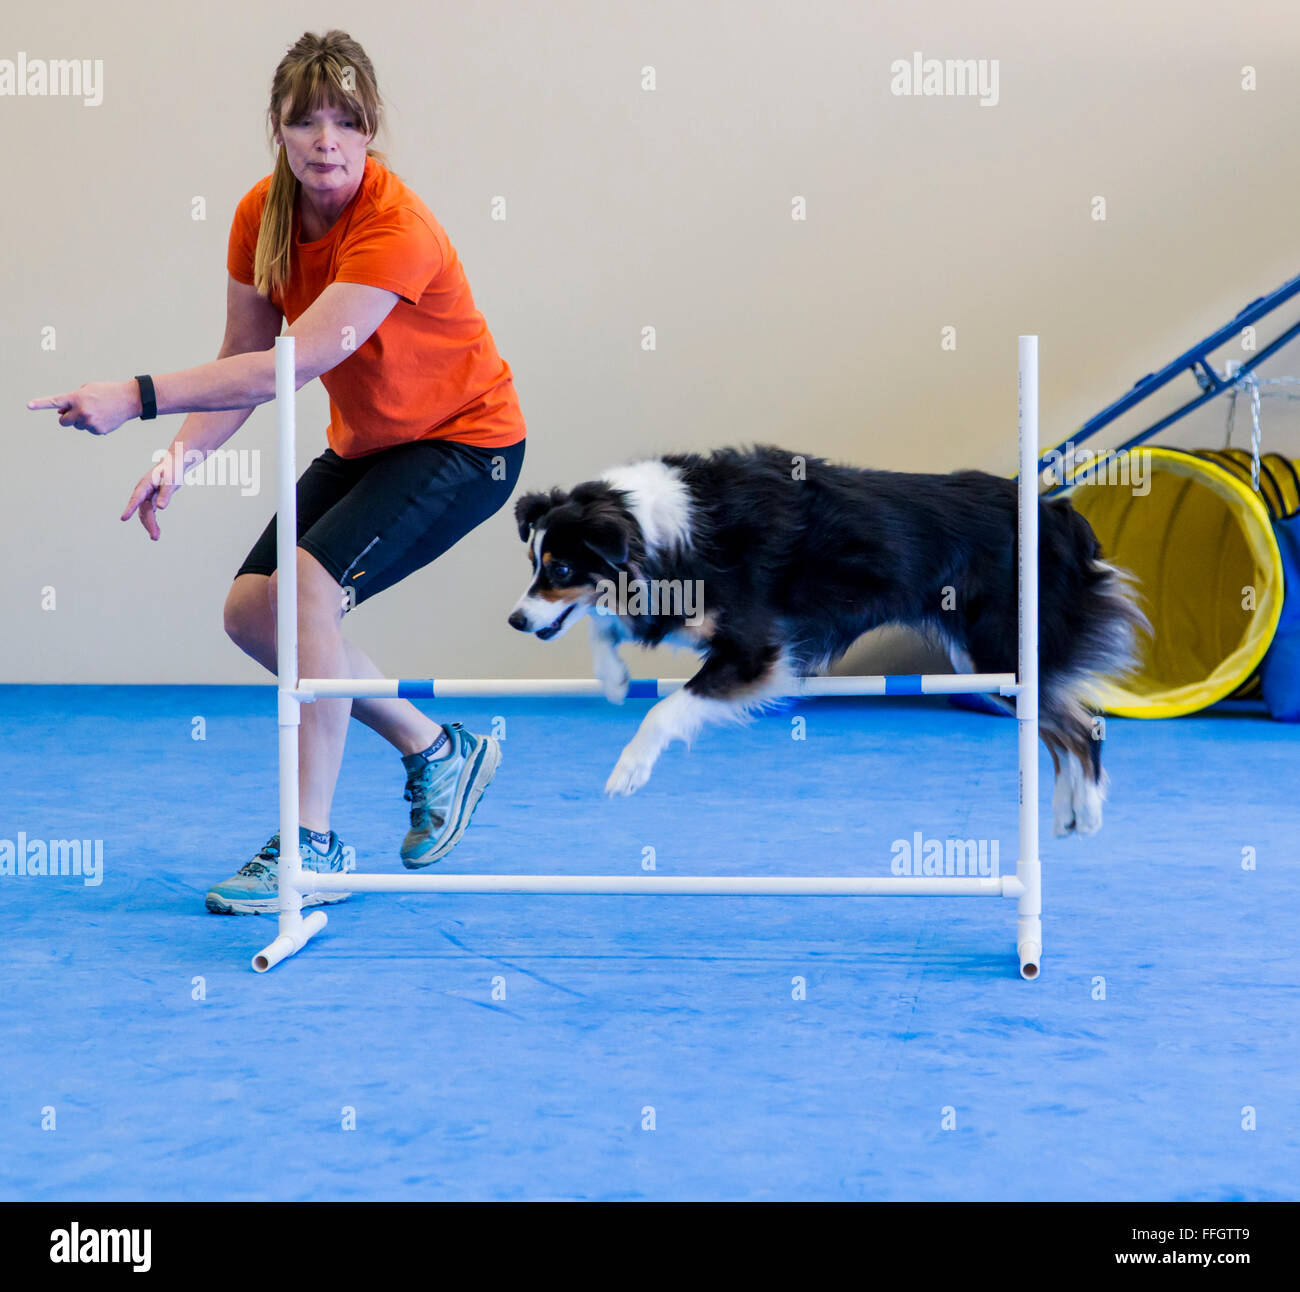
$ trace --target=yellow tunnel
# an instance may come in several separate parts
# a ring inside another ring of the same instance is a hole
[[[1277,628],[1284,595],[1283,565],[1269,512],[1277,492],[1275,515],[1296,510],[1296,475],[1291,463],[1271,453],[1261,459],[1261,490],[1269,506],[1251,489],[1250,454],[1237,450],[1188,452],[1154,447],[1129,452],[1149,455],[1148,491],[1142,492],[1127,483],[1094,482],[1075,484],[1068,492],[1073,504],[1089,520],[1109,561],[1132,572],[1139,580],[1143,608],[1153,624],[1154,637],[1144,640],[1141,664],[1135,676],[1105,686],[1098,695],[1108,713],[1153,719],[1190,713],[1250,687]]]

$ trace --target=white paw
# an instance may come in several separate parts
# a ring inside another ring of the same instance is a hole
[[[1093,782],[1084,782],[1076,787],[1074,801],[1074,818],[1076,830],[1080,836],[1089,836],[1096,833],[1102,826],[1102,796]]]
[[[1102,807],[1105,795],[1104,787],[1088,779],[1076,762],[1072,760],[1056,780],[1053,797],[1053,824],[1055,836],[1060,837],[1076,834],[1082,837],[1095,834],[1102,825]]]
[[[1075,812],[1068,774],[1063,774],[1056,779],[1053,797],[1053,829],[1056,837],[1065,837],[1075,832]]]
[[[625,701],[629,689],[630,675],[627,669],[618,658],[614,658],[608,663],[602,663],[596,670],[597,680],[601,683],[604,694],[610,702],[620,705]]]
[[[632,794],[648,781],[654,764],[654,759],[644,759],[631,752],[629,747],[623,753],[608,779],[605,786],[605,793],[610,796]]]

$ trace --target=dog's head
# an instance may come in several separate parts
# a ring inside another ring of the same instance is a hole
[[[521,539],[527,543],[534,578],[509,615],[508,622],[515,628],[549,641],[561,635],[597,603],[603,581],[616,580],[620,569],[626,569],[642,543],[639,529],[620,492],[602,482],[590,482],[567,492],[560,489],[525,494],[516,501],[515,515]]]

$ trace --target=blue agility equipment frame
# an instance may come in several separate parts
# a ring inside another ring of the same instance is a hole
[[[1296,321],[1266,346],[1241,363],[1232,380],[1224,380],[1209,361],[1209,356],[1241,331],[1300,294],[1300,276],[1295,276],[1273,291],[1250,302],[1229,322],[1159,370],[1142,376],[1127,393],[1098,413],[1061,443],[1080,443],[1093,437],[1101,430],[1185,372],[1192,372],[1202,393],[1134,435],[1115,450],[1123,451],[1145,442],[1202,405],[1236,386],[1238,378],[1252,371],[1300,334],[1300,320]],[[1050,464],[1050,454],[1041,457],[1038,466],[1040,473]],[[1052,495],[1069,486],[1067,479],[1047,492]]]

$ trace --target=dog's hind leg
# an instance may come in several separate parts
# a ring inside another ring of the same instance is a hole
[[[1049,692],[1042,699],[1040,707],[1040,733],[1052,754],[1056,775],[1053,799],[1053,829],[1058,837],[1076,833],[1083,836],[1095,833],[1101,826],[1107,779],[1101,765],[1101,745],[1092,714],[1076,695]]]
[[[1051,757],[1054,769],[1053,820],[1054,834],[1062,836],[1073,832],[1075,817],[1073,798],[1075,778],[1072,774],[1073,759],[1053,730],[1044,726],[1040,716],[1039,734]]]
[[[1056,836],[1094,834],[1101,826],[1106,780],[1101,768],[1100,744],[1094,737],[1093,715],[1084,701],[1077,677],[1044,669],[1040,680],[1039,733],[1051,756],[1056,774],[1053,795],[1053,826]],[[1003,672],[1014,669],[1017,607],[1013,600],[986,601],[978,615],[965,625],[965,646],[959,641],[949,641],[949,653],[958,671]],[[1009,711],[1015,711],[1012,700],[998,700]]]
[[[682,688],[656,703],[648,712],[632,741],[625,747],[606,784],[605,793],[629,795],[646,783],[662,751],[675,739],[689,744],[706,723],[746,721],[754,711],[796,692],[799,684],[784,653],[776,645],[744,643],[715,636],[701,668]]]

